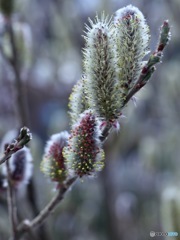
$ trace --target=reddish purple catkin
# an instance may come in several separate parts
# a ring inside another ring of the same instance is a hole
[[[67,174],[67,170],[64,157],[63,156],[62,152],[64,147],[67,146],[67,143],[69,135],[68,132],[64,131],[63,132],[56,134],[52,135],[50,139],[47,143],[45,149],[45,151],[42,162],[41,163],[41,169],[43,173],[53,181],[55,182],[62,183],[66,180]]]
[[[63,149],[63,154],[66,159],[68,168],[74,172],[72,173],[81,177],[85,175],[91,175],[101,170],[104,164],[103,160],[104,158],[104,153],[101,147],[101,143],[99,139],[100,134],[98,125],[98,121],[90,109],[81,114],[80,117],[79,122],[75,125],[71,133],[68,146]]]

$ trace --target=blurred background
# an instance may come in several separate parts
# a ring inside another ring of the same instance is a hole
[[[169,45],[165,51],[162,64],[158,65],[157,70],[145,88],[137,94],[137,106],[130,102],[123,113],[127,118],[121,120],[121,128],[119,133],[113,133],[105,144],[106,158],[106,165],[103,171],[95,178],[86,178],[76,184],[68,193],[63,201],[48,219],[41,229],[36,231],[33,236],[27,236],[23,239],[48,240],[138,240],[151,239],[150,231],[160,232],[175,231],[180,233],[180,192],[179,188],[180,174],[180,125],[180,83],[179,79],[180,73],[179,63],[180,59],[180,12],[180,0],[153,0],[149,1],[141,0],[52,0],[15,0],[14,18],[19,32],[18,50],[20,54],[21,74],[23,81],[23,88],[26,89],[28,117],[28,126],[33,134],[31,146],[34,162],[34,169],[33,178],[36,208],[42,209],[55,193],[53,184],[46,179],[40,171],[39,167],[46,142],[52,134],[69,129],[68,100],[73,86],[82,74],[82,56],[84,23],[88,23],[88,17],[93,18],[104,10],[107,14],[111,15],[120,8],[129,4],[137,6],[144,14],[150,27],[151,34],[150,49],[155,50],[160,27],[165,19],[169,19],[171,27],[172,37]],[[16,101],[16,91],[14,75],[12,67],[0,56],[0,140],[9,130],[20,127]],[[0,190],[0,240],[7,240],[10,230],[6,202],[6,191]],[[21,219],[27,216],[31,219],[36,212],[32,210],[32,205],[28,199],[25,189],[19,189],[18,196],[19,215]],[[8,44],[5,38],[6,49],[6,54],[9,54]],[[0,29],[2,20],[0,15]]]

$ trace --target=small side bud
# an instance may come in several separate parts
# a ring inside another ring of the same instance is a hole
[[[47,143],[45,149],[45,151],[42,162],[41,163],[41,171],[48,177],[53,181],[54,181],[60,184],[61,183],[66,180],[67,176],[68,175],[64,157],[62,153],[64,147],[67,146],[68,142],[68,138],[69,136],[68,132],[65,131],[60,133],[52,135],[50,139]]]
[[[99,128],[99,124],[97,119],[90,109],[81,114],[79,122],[74,127],[71,133],[68,146],[63,149],[63,154],[66,159],[68,168],[74,171],[75,174],[81,177],[85,175],[91,175],[96,172],[101,170],[104,165],[103,161],[104,157],[104,153],[101,148],[101,144],[99,139],[100,135]]]
[[[18,147],[21,148],[26,144],[32,139],[32,134],[29,129],[30,128],[24,127],[20,129],[20,131],[19,135],[17,139],[17,149]]]
[[[19,132],[18,138],[14,131],[13,130],[11,134],[11,130],[7,135],[10,135],[6,137],[6,134],[4,138],[4,139],[8,138],[8,141],[3,143],[4,145],[3,144],[4,150],[4,154],[6,155],[11,153],[12,154],[18,151],[24,147],[26,143],[27,144],[32,138],[32,135],[30,131],[27,127],[24,127],[20,129],[20,134]],[[13,138],[10,138],[10,137],[12,133],[12,136],[16,137],[13,141],[11,139]],[[10,141],[12,141],[9,145],[9,143],[6,143]]]
[[[155,52],[154,54],[150,55],[147,65],[147,69],[149,69],[153,66],[158,63],[160,63],[162,55],[161,52]]]
[[[32,136],[29,129],[26,127],[24,127],[20,129],[20,133],[18,137],[18,140],[20,140],[24,139],[26,141],[25,139],[29,140],[32,139]]]
[[[166,19],[161,27],[160,37],[158,46],[157,50],[159,51],[163,51],[166,46],[169,43],[171,36],[169,23],[168,19],[167,21]]]

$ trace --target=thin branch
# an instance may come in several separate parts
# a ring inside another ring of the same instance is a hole
[[[47,205],[38,215],[38,216],[31,221],[26,220],[21,223],[18,228],[18,237],[20,238],[25,232],[30,231],[34,228],[36,228],[42,224],[47,218],[59,203],[60,202],[61,202],[64,197],[64,196],[67,191],[71,186],[77,179],[77,175],[76,177],[73,177],[66,182],[66,184],[60,188],[57,194]]]
[[[108,123],[107,124],[103,130],[101,135],[100,138],[100,139],[102,143],[106,140],[112,129],[112,124]]]
[[[69,179],[65,185],[61,188],[60,189],[56,197],[53,199],[52,200],[39,214],[30,224],[31,228],[35,228],[43,223],[44,221],[54,209],[57,205],[64,197],[64,195],[72,184],[76,181],[77,177],[72,177],[74,178]]]
[[[125,99],[124,103],[123,101],[123,106],[125,106],[133,96],[133,95],[139,91],[145,84],[142,84],[142,82],[145,76],[145,74],[143,74],[143,70],[140,75],[138,80],[137,80],[136,84],[130,91]]]
[[[0,160],[0,165],[7,161],[12,155],[14,152],[15,151],[11,151],[9,152],[4,154],[4,155]]]
[[[12,240],[16,240],[17,224],[18,224],[17,217],[17,209],[16,204],[15,193],[12,182],[11,176],[11,172],[9,164],[9,160],[7,160],[6,163],[7,172],[8,180],[7,197],[8,201],[8,207],[9,215],[11,223],[12,233]]]

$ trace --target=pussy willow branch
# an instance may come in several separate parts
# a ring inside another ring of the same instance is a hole
[[[18,224],[17,219],[17,209],[16,205],[15,190],[13,187],[12,183],[11,174],[9,163],[9,160],[7,160],[6,163],[7,172],[8,180],[7,197],[8,203],[9,219],[10,217],[12,232],[12,240],[16,240],[17,224]]]
[[[72,184],[76,181],[77,177],[76,177],[69,179],[60,189],[57,193],[57,194],[39,214],[31,221],[26,220],[22,222],[19,226],[17,230],[18,234],[18,238],[16,239],[20,239],[21,237],[25,232],[32,231],[32,229],[37,227],[41,225],[55,208],[62,200],[65,194]],[[13,57],[15,58],[10,61],[11,65],[12,64],[15,74],[17,81],[17,87],[19,90],[21,86],[21,82],[19,68],[17,58],[17,53],[16,51],[14,38],[13,31],[11,24],[11,22],[9,22],[8,29],[10,37],[12,47]],[[135,86],[129,93],[124,103],[124,104],[123,108],[131,98],[140,88],[146,84],[145,80],[146,80],[147,76],[144,73],[144,67],[137,82]],[[103,131],[102,135],[100,139],[103,143],[105,141],[111,130],[111,123],[107,124]],[[22,95],[18,95],[18,101],[20,101],[20,103],[19,108],[23,107],[21,99]],[[25,112],[21,112],[22,116],[26,116]],[[151,64],[155,66],[155,63]],[[146,66],[149,67],[149,65]],[[148,64],[150,63],[149,61]],[[22,89],[21,90],[23,93]]]
[[[36,228],[42,224],[56,207],[63,199],[65,194],[72,185],[73,184],[75,183],[78,177],[76,176],[71,178],[70,178],[59,190],[55,196],[46,206],[38,215],[38,216],[33,219],[32,221],[26,220],[22,222],[19,226],[17,230],[18,232],[18,239],[20,239],[24,233],[29,232],[27,231],[32,231],[33,228]],[[109,134],[111,129],[110,125],[107,125],[104,130],[103,132],[100,140],[103,142],[106,140]]]

